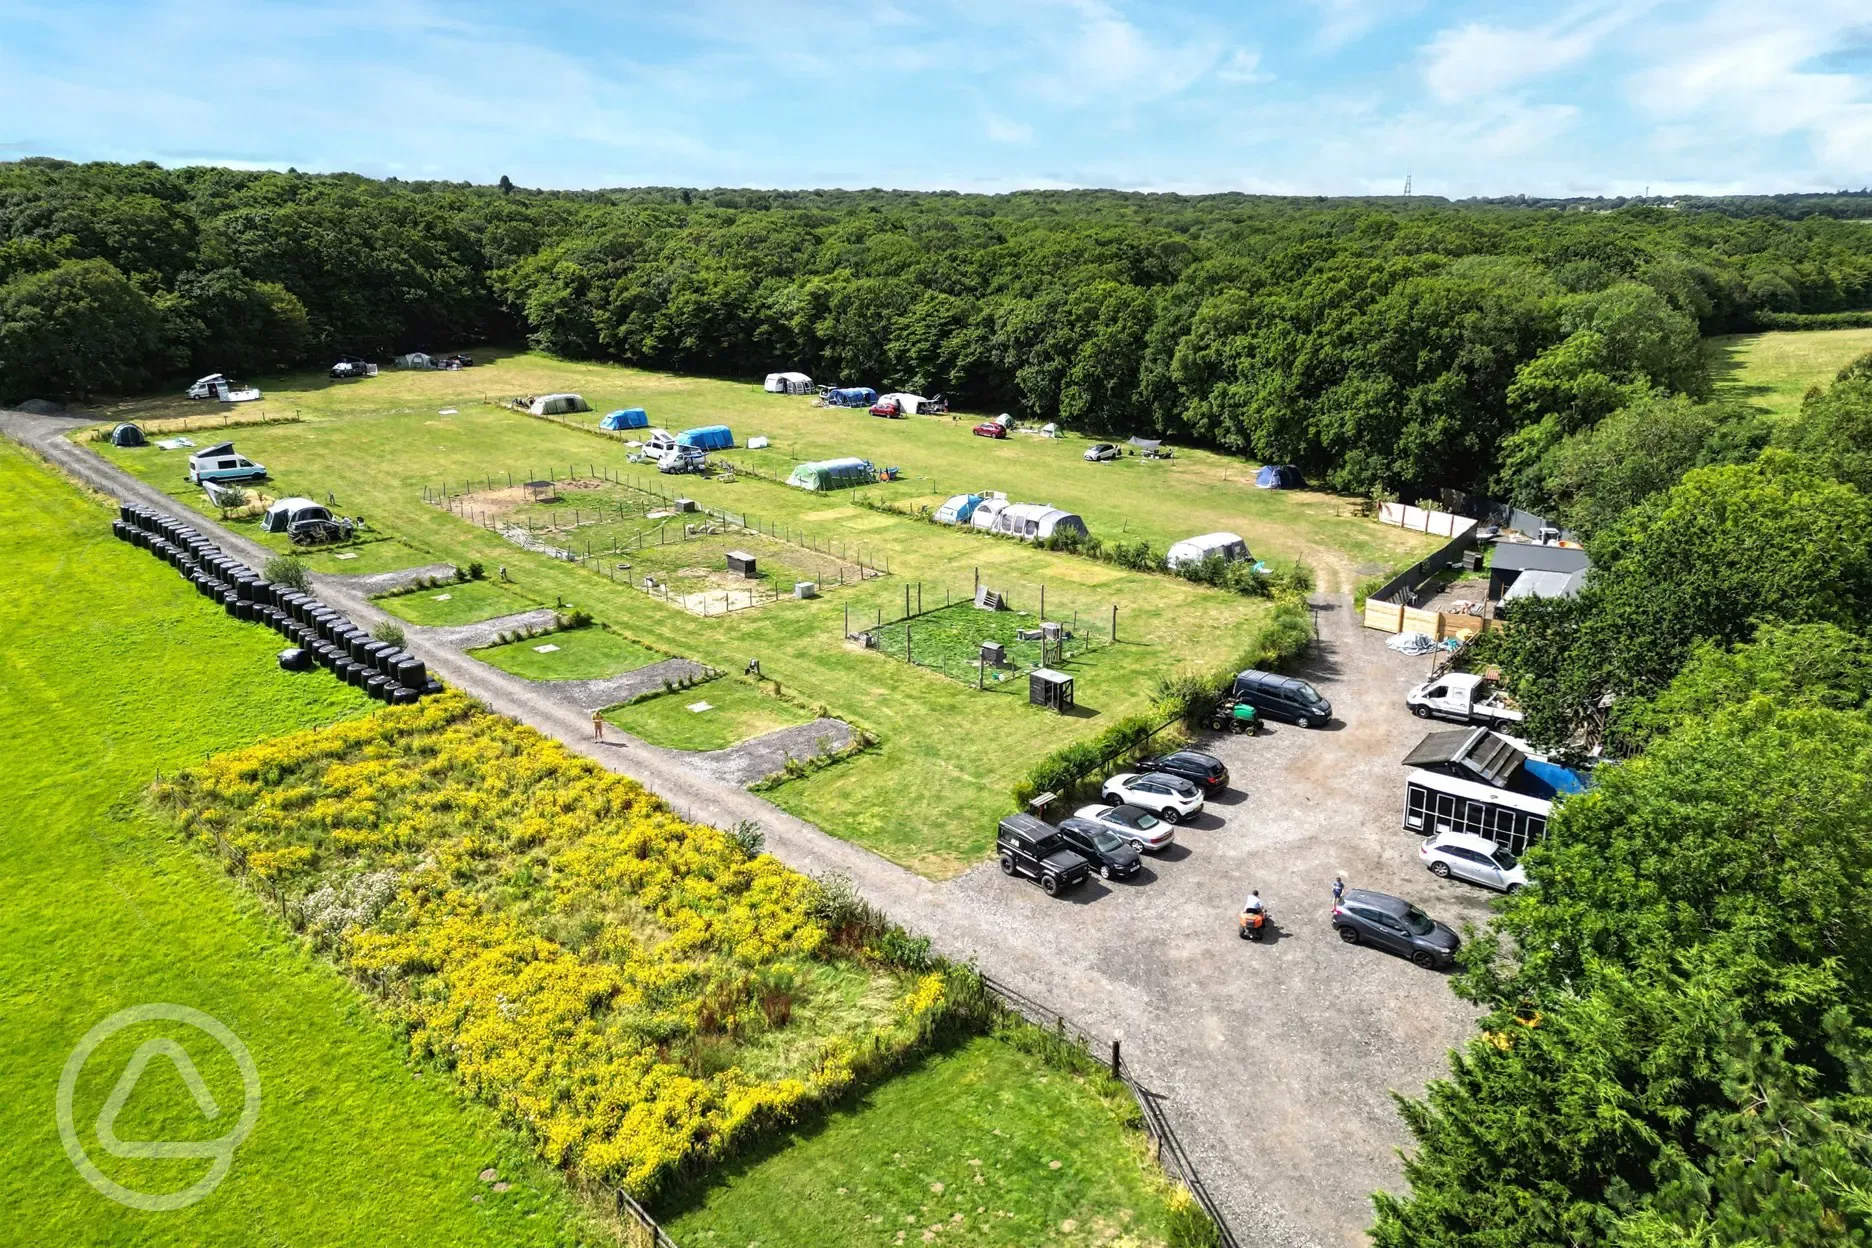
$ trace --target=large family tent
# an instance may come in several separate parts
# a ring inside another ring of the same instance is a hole
[[[825,395],[826,406],[843,407],[867,408],[877,401],[878,396],[876,390],[866,387],[831,388]]]
[[[918,395],[901,392],[894,392],[880,396],[878,403],[895,401],[901,413],[905,415],[922,415],[930,400]]]
[[[1166,556],[1166,565],[1173,570],[1185,564],[1198,564],[1213,556],[1230,563],[1251,560],[1252,556],[1243,538],[1231,532],[1217,532],[1182,540],[1170,546]]]
[[[825,491],[874,484],[876,480],[876,469],[870,461],[854,457],[803,463],[795,467],[786,484],[813,491]]]
[[[607,414],[600,420],[600,428],[609,431],[619,431],[648,427],[648,419],[646,410],[642,408],[617,409]]]
[[[1080,516],[1045,504],[1017,503],[1005,504],[994,510],[989,523],[983,524],[980,517],[987,506],[986,501],[976,509],[973,526],[1031,541],[1045,540],[1061,533],[1070,532],[1087,535],[1088,529]]]
[[[433,360],[428,354],[421,352],[413,352],[395,357],[394,364],[398,369],[414,369],[423,370],[435,368]]]
[[[590,406],[580,395],[572,393],[559,393],[535,397],[527,408],[532,415],[552,415],[591,411]]]
[[[141,447],[147,445],[147,440],[139,427],[130,423],[121,423],[111,431],[110,440],[115,447]]]
[[[716,451],[734,448],[733,436],[729,427],[724,425],[712,425],[686,430],[676,435],[676,443],[680,446],[685,446],[704,451]]]
[[[953,525],[966,525],[970,523],[977,508],[983,501],[982,496],[973,494],[961,494],[947,499],[936,511],[933,518],[938,523]]]
[[[767,392],[798,395],[811,393],[813,388],[812,379],[804,373],[790,371],[768,374],[765,379],[764,388]]]
[[[1257,473],[1255,483],[1257,487],[1265,489],[1292,489],[1305,488],[1306,482],[1297,468],[1292,465],[1264,465]]]

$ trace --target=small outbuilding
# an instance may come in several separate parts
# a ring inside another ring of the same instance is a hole
[[[858,408],[867,408],[877,401],[878,395],[874,389],[866,387],[847,387],[828,390],[823,400],[827,406]]]
[[[1258,488],[1269,489],[1298,489],[1306,487],[1306,481],[1298,469],[1292,465],[1270,465],[1262,466],[1257,473],[1255,483]]]
[[[590,405],[579,395],[574,393],[556,393],[533,398],[528,406],[528,411],[534,415],[554,415],[591,411]]]
[[[728,570],[745,578],[754,578],[758,575],[756,556],[747,552],[731,550],[724,554]]]
[[[870,461],[854,457],[848,457],[831,460],[807,462],[796,466],[786,484],[813,491],[825,491],[869,485],[876,483],[876,469]]]
[[[812,393],[813,387],[812,379],[804,373],[792,371],[767,374],[763,388],[770,393],[800,395]]]
[[[121,423],[114,427],[110,435],[110,440],[113,445],[119,447],[143,447],[149,443],[139,426],[131,423]]]
[[[1512,601],[1526,597],[1570,597],[1577,593],[1591,561],[1582,546],[1519,542],[1498,542],[1494,545],[1490,566],[1489,599],[1499,601]],[[1520,585],[1525,579],[1528,583],[1524,590]]]
[[[729,427],[724,425],[713,425],[688,429],[676,435],[676,443],[680,446],[685,446],[704,451],[715,451],[732,449],[734,445],[733,435]]]
[[[1229,564],[1253,559],[1244,538],[1231,532],[1216,532],[1182,540],[1170,546],[1165,559],[1166,566],[1175,569],[1186,564],[1199,564],[1211,557],[1219,557]]]
[[[932,515],[935,522],[950,525],[965,525],[969,524],[977,508],[983,501],[982,496],[973,494],[963,494],[950,497]]]
[[[1038,668],[1029,673],[1030,703],[1063,712],[1074,707],[1074,680],[1072,676],[1052,669]]]
[[[600,428],[609,431],[619,431],[648,427],[648,418],[646,409],[640,408],[619,409],[606,414],[600,421]]]

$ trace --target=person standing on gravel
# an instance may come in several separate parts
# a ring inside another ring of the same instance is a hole
[[[1332,888],[1332,894],[1335,907],[1339,905],[1342,900],[1345,889],[1344,879],[1342,875],[1336,875]]]
[[[605,739],[603,733],[604,723],[602,712],[595,710],[592,714],[592,724],[595,740],[601,742]]]

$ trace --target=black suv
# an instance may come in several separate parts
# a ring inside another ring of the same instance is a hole
[[[1367,943],[1408,956],[1418,966],[1429,969],[1452,965],[1460,946],[1460,940],[1449,927],[1430,918],[1415,906],[1405,900],[1377,892],[1353,889],[1347,891],[1332,912],[1332,925],[1346,944]]]
[[[1088,861],[1071,849],[1057,828],[1032,815],[1018,814],[1003,818],[999,824],[997,846],[1001,870],[1008,875],[1024,874],[1036,880],[1048,895],[1053,896],[1084,883],[1089,873]]]
[[[1116,834],[1089,820],[1070,817],[1061,821],[1058,827],[1059,834],[1070,849],[1085,858],[1103,879],[1123,879],[1135,875],[1141,864],[1141,857],[1137,849]]]
[[[1141,759],[1135,765],[1135,770],[1146,773],[1166,773],[1186,779],[1203,789],[1205,796],[1210,796],[1226,788],[1229,780],[1229,773],[1225,765],[1215,756],[1201,751],[1183,750],[1164,755]]]
[[[1258,714],[1272,718],[1288,720],[1303,728],[1326,725],[1332,717],[1331,703],[1306,681],[1251,669],[1238,673],[1231,693],[1234,698],[1255,708]]]

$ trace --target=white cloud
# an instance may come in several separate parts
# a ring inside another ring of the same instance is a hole
[[[1474,23],[1442,31],[1425,48],[1424,79],[1433,94],[1445,102],[1456,102],[1492,94],[1525,81],[1579,65],[1595,53],[1606,36],[1641,14],[1649,5],[1629,4],[1613,11],[1580,11],[1543,26],[1526,28],[1508,28]]]
[[[1311,0],[1314,7],[1320,11],[1321,23],[1315,36],[1315,45],[1322,50],[1334,51],[1360,39],[1383,21],[1404,16],[1416,9],[1419,5],[1398,0]]]
[[[992,113],[984,115],[984,127],[986,135],[990,140],[1000,143],[1025,143],[1032,139],[1034,131],[1032,125],[1007,119]]]
[[[1261,53],[1257,50],[1238,48],[1216,72],[1216,76],[1223,81],[1242,84],[1251,84],[1272,81],[1275,75],[1261,68]]]

